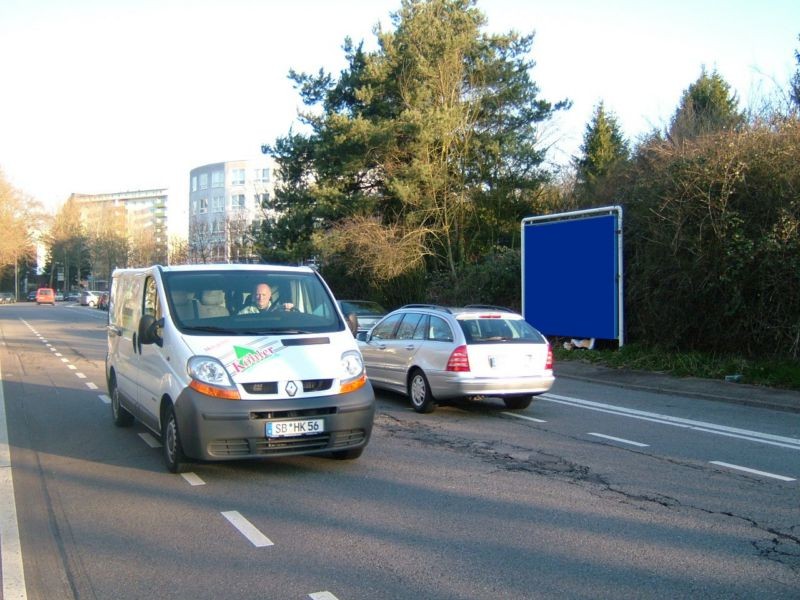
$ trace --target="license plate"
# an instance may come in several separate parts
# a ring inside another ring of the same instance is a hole
[[[308,435],[320,433],[324,431],[324,421],[321,419],[311,419],[307,420],[268,422],[266,425],[266,437],[286,437]]]

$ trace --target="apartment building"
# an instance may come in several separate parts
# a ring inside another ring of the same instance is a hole
[[[208,263],[213,262],[236,263],[256,262],[258,258],[254,251],[254,229],[259,227],[267,211],[266,207],[272,196],[274,181],[274,162],[268,157],[259,157],[255,159],[227,161],[200,166],[190,171],[190,190],[188,222],[189,263]]]
[[[90,240],[91,246],[93,271],[89,279],[108,281],[113,268],[143,266],[151,264],[168,264],[168,216],[167,211],[168,193],[166,189],[151,189],[99,194],[72,194],[67,202],[74,202],[80,212],[80,220]],[[114,242],[121,237],[127,242],[122,249]]]

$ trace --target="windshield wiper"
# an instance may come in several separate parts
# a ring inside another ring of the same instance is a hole
[[[240,332],[236,331],[229,328],[225,328],[213,326],[186,326],[186,329],[193,331],[197,331],[215,333],[221,333],[236,334]]]
[[[260,335],[267,334],[282,335],[311,334],[316,332],[297,329],[270,328],[266,329],[237,330],[237,333],[252,335]]]

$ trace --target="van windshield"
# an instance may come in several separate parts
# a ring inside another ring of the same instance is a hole
[[[202,335],[240,335],[318,333],[342,331],[346,326],[339,316],[331,296],[316,274],[266,270],[176,271],[165,273],[163,278],[169,310],[177,327],[184,333]]]

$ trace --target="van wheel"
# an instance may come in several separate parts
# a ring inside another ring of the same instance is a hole
[[[412,406],[417,413],[429,413],[434,411],[436,407],[436,403],[431,393],[427,379],[421,369],[415,369],[412,373],[408,383],[408,393]]]
[[[528,407],[531,403],[533,399],[531,395],[524,395],[520,396],[503,397],[503,400],[507,408],[513,410],[520,409],[524,409]]]
[[[130,427],[134,421],[133,415],[120,405],[120,393],[116,381],[115,376],[112,375],[109,384],[111,400],[111,407],[113,422],[118,427]]]
[[[358,458],[362,455],[364,448],[363,447],[359,448],[346,450],[335,451],[331,453],[333,458],[339,460],[353,460]]]
[[[183,452],[177,422],[175,415],[173,406],[168,403],[162,422],[162,447],[165,464],[168,470],[173,473],[181,473],[185,466],[186,458]]]

